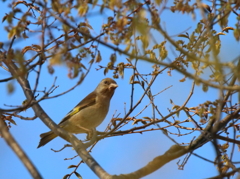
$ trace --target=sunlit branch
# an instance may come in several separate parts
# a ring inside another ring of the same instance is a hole
[[[120,49],[119,48],[104,42],[99,39],[96,39],[96,41],[105,46],[115,51],[117,51],[130,57],[134,59],[139,59],[150,62],[154,64],[162,65],[166,67],[169,67],[174,69],[197,82],[203,83],[214,88],[220,88],[226,90],[240,90],[240,87],[238,86],[234,86],[228,87],[230,86],[225,86],[217,85],[201,78],[188,72],[187,71],[177,67],[176,65],[172,64],[164,63],[164,62],[149,58],[145,56],[137,56],[133,54],[129,54],[129,53]],[[60,17],[49,11],[49,13],[59,20],[61,22],[72,28],[81,33],[85,36],[92,39],[95,39],[95,37],[93,37],[89,34],[84,32],[73,26],[64,19]],[[171,44],[175,45],[178,49],[181,49],[167,34],[160,26],[158,23],[158,29],[167,40],[171,42]],[[180,51],[192,59],[198,61],[200,61],[201,60],[196,57],[183,50]]]
[[[107,178],[110,176],[95,160],[85,149],[84,144],[80,141],[73,135],[65,131],[56,125],[45,112],[38,103],[35,103],[32,107],[35,113],[45,124],[47,126],[55,133],[72,144],[75,150],[82,159],[92,170],[95,174],[101,178]],[[18,82],[21,86],[25,94],[25,95],[29,101],[31,100],[35,101],[33,94],[31,90],[27,90],[25,89],[30,89],[30,86],[28,81],[21,76],[17,77]],[[9,69],[13,76],[17,75],[19,70],[15,64],[9,60],[4,59],[2,60]]]
[[[42,179],[42,177],[34,165],[22,149],[16,141],[9,132],[9,131],[5,123],[1,118],[2,114],[1,110],[0,113],[0,131],[1,135],[5,140],[9,146],[15,153],[19,158],[21,161],[25,166],[34,179]]]

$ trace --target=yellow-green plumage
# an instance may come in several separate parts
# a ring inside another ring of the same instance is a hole
[[[115,89],[117,86],[116,82],[112,79],[111,78],[107,78],[102,80],[95,90],[86,97],[69,112],[62,120],[58,125],[58,126],[71,133],[75,133],[76,134],[81,133],[85,133],[88,131],[85,129],[90,129],[90,130],[94,129],[99,125],[100,125],[106,116],[108,112],[110,101],[114,93]],[[57,136],[54,132],[50,131],[48,132],[40,135],[41,139],[38,148],[44,145],[53,139],[57,137]]]

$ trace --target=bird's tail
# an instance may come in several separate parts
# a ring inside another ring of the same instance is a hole
[[[55,132],[50,131],[49,132],[43,133],[39,136],[41,137],[39,144],[37,148],[41,148],[39,147],[43,146],[58,136],[54,133]]]

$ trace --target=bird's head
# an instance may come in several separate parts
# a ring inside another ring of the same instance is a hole
[[[102,80],[97,87],[96,90],[97,93],[101,93],[102,94],[110,97],[110,99],[113,95],[115,90],[118,86],[116,82],[112,79],[110,78],[106,78]]]

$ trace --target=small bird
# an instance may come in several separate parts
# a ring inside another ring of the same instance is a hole
[[[99,84],[94,91],[87,96],[70,111],[62,120],[58,125],[58,126],[71,133],[76,133],[74,134],[83,133],[87,133],[92,130],[94,129],[102,123],[105,118],[107,114],[109,109],[110,101],[113,95],[115,90],[118,86],[116,82],[113,79],[109,78],[104,78]],[[40,135],[41,139],[37,148],[38,148],[46,144],[58,136],[52,131],[50,131]]]

